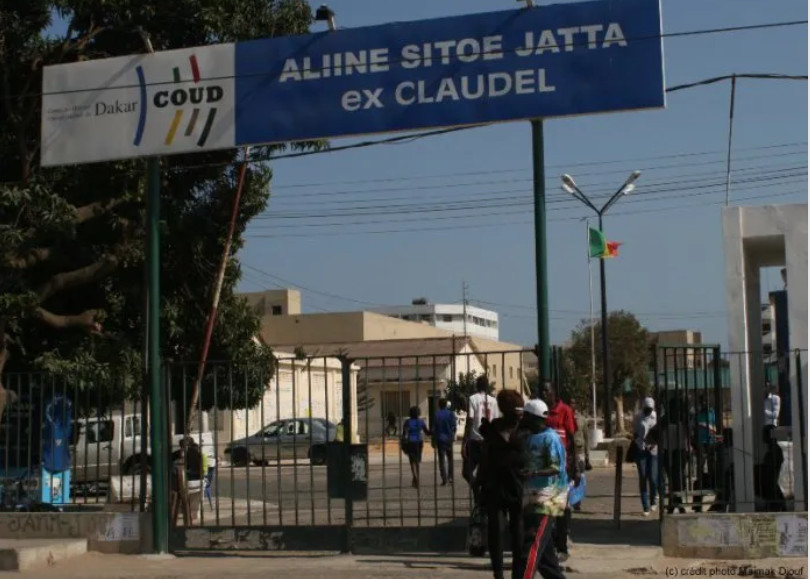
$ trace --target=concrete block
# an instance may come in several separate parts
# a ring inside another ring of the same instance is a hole
[[[24,571],[41,567],[54,565],[60,561],[86,554],[88,549],[87,540],[74,539],[68,540],[29,539],[31,540],[0,540],[0,571]]]

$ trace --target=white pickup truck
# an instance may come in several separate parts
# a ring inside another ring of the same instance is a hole
[[[104,482],[120,475],[130,475],[139,473],[141,468],[141,426],[142,414],[117,414],[109,417],[96,417],[75,420],[71,445],[71,458],[72,482],[79,484],[91,482]],[[216,456],[212,434],[208,432],[194,432],[189,435],[196,440],[202,451],[208,455],[208,467],[216,467]],[[179,444],[185,435],[172,435],[172,452],[179,450]]]

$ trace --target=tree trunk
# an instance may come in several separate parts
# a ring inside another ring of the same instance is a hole
[[[623,433],[625,432],[625,428],[623,396],[622,394],[614,396],[615,409],[617,418],[616,429],[616,434]]]

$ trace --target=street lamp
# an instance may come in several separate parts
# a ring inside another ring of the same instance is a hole
[[[611,390],[609,386],[609,375],[607,324],[607,308],[605,270],[604,256],[600,260],[601,317],[602,326],[601,339],[601,344],[603,368],[603,410],[605,425],[605,437],[609,438],[612,434],[610,415],[610,406]],[[597,208],[581,190],[571,176],[567,174],[561,175],[562,188],[596,213],[598,217],[598,226],[601,233],[603,229],[603,217],[610,208],[622,197],[632,192],[635,188],[635,181],[641,176],[641,171],[635,170],[622,185],[608,200],[601,208]]]

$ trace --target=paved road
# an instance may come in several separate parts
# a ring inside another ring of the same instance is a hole
[[[330,499],[327,490],[327,468],[303,462],[297,466],[288,464],[259,467],[220,468],[214,490],[213,505],[205,507],[202,524],[246,525],[280,524],[284,525],[339,524],[344,521],[345,506],[343,499]],[[442,486],[431,456],[422,463],[421,485],[418,489],[412,488],[410,469],[406,461],[390,453],[383,462],[380,456],[371,458],[368,473],[368,495],[366,500],[357,500],[354,504],[354,522],[358,526],[401,525],[421,526],[452,523],[463,524],[470,511],[470,496],[468,484],[457,474],[453,485]],[[614,468],[601,468],[589,472],[588,496],[578,517],[609,519],[613,514],[615,474]],[[623,471],[623,513],[625,518],[640,514],[635,474],[632,465],[626,465]]]

